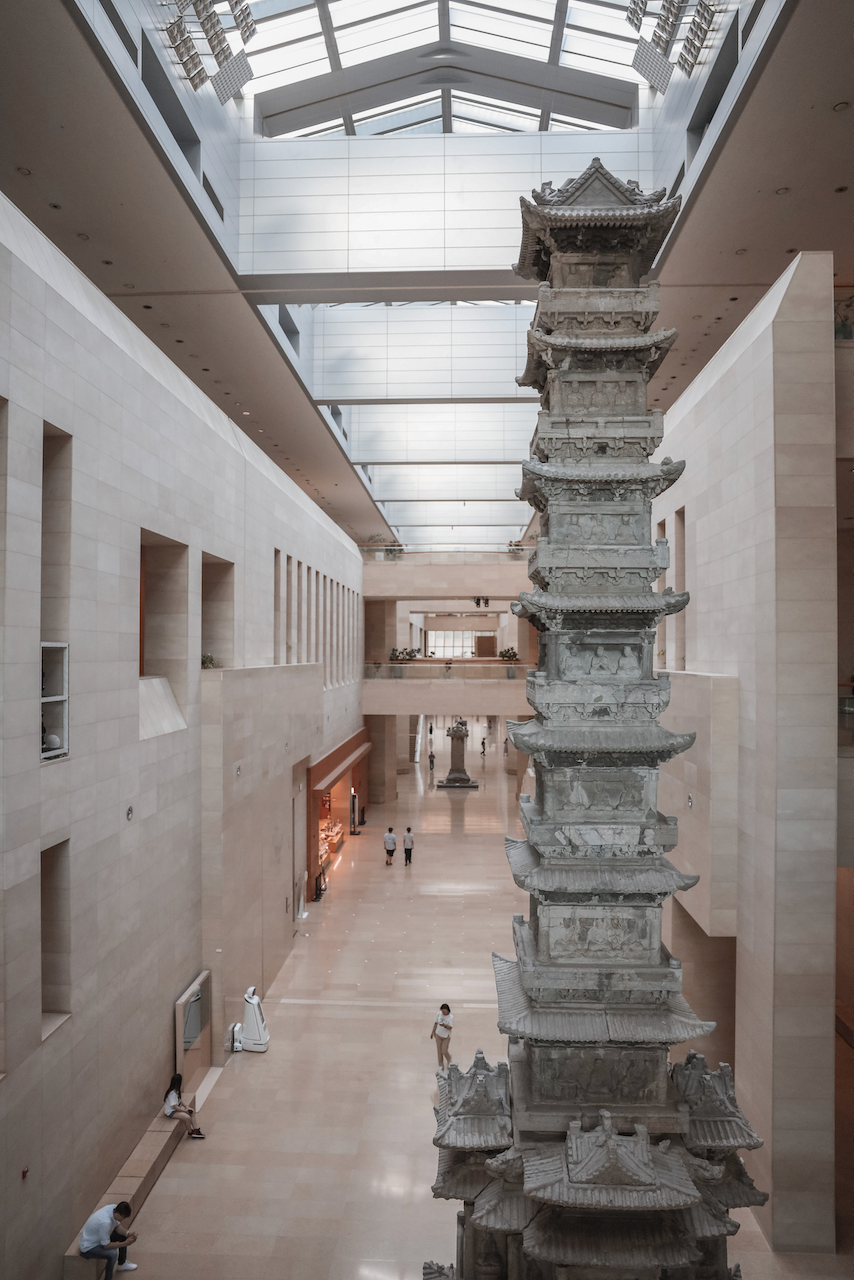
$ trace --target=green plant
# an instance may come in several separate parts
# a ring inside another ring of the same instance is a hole
[[[518,655],[516,649],[511,647],[512,648],[506,648],[500,651],[498,657],[509,662],[518,660]]]
[[[203,670],[214,669],[216,666],[215,656],[209,653],[204,653],[201,658],[201,667]]]
[[[389,659],[390,662],[397,662],[410,661],[414,659],[421,653],[421,649],[406,648],[402,649],[392,648]]]

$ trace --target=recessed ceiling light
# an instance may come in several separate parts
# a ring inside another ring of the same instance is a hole
[[[102,264],[105,265],[113,265],[113,261],[111,260],[102,260]]]
[[[165,328],[163,329],[167,329],[171,326],[166,322],[160,322],[160,327]]]
[[[59,204],[54,202],[50,202],[49,205],[50,208],[56,210],[61,210],[62,206]]]
[[[788,254],[794,254],[798,252],[799,251],[795,248],[791,248],[786,250],[787,255]]]
[[[692,318],[695,320],[699,320],[702,319],[702,315],[694,315]]]
[[[77,238],[84,242],[89,240],[88,234],[84,233],[77,233]]]
[[[223,394],[227,396],[229,396],[231,392],[225,391]]]
[[[181,344],[183,344],[184,340],[179,339],[175,339],[176,343]]]
[[[242,416],[249,416],[249,411],[242,411]]]
[[[148,310],[152,309],[152,305],[150,304],[143,304],[143,309],[148,309]]]
[[[217,380],[214,380],[214,385],[221,385],[221,380]]]
[[[135,285],[132,283],[126,283],[122,286],[128,289],[134,289]]]
[[[746,254],[747,250],[744,248],[735,251],[737,257]]]
[[[849,107],[850,103],[847,101],[842,101],[835,104],[832,108],[834,112],[840,112],[845,110]]]
[[[204,367],[203,366],[202,371],[206,372],[210,371],[209,367]]]
[[[24,176],[30,176],[32,171],[30,169],[23,166],[19,166],[16,171],[19,175]]]
[[[848,191],[848,186],[840,186],[834,189],[836,193],[843,193]]]
[[[775,194],[779,195],[788,194],[790,189],[787,187],[783,187],[776,189]]]
[[[729,298],[729,301],[734,302],[739,300],[738,296],[734,296]]]

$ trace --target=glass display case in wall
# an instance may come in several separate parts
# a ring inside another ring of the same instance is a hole
[[[41,760],[55,759],[67,755],[69,739],[68,712],[68,644],[60,642],[41,642]]]

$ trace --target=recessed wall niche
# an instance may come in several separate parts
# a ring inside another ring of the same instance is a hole
[[[202,654],[213,656],[215,667],[226,668],[234,667],[234,564],[203,551],[202,556],[202,587],[201,616]]]
[[[188,683],[188,547],[149,530],[141,530],[140,569],[140,675],[165,677],[182,712],[186,716]]]

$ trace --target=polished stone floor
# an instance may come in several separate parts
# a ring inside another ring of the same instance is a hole
[[[509,876],[501,836],[517,833],[515,777],[503,773],[503,729],[471,721],[468,765],[480,790],[452,796],[432,786],[425,761],[398,780],[398,804],[372,808],[361,837],[347,839],[321,904],[311,905],[292,953],[264,1001],[272,1041],[268,1053],[232,1056],[204,1104],[200,1119],[208,1139],[182,1142],[136,1220],[140,1238],[132,1253],[141,1280],[268,1278],[272,1280],[420,1280],[423,1260],[453,1261],[456,1203],[432,1200],[436,1052],[428,1037],[439,1003],[448,1001],[455,1017],[451,1057],[466,1068],[479,1046],[493,1062],[507,1054],[498,1032],[490,952],[512,954],[511,916],[528,904]],[[851,1258],[771,1254],[748,1212],[742,1212],[743,1229],[730,1246],[731,1262],[741,1262],[745,1280],[849,1277]],[[416,836],[412,868],[403,866],[402,839],[392,867],[386,867],[380,834],[390,824],[400,837],[408,824]],[[442,721],[435,721],[436,779],[446,772],[450,757]],[[489,743],[485,760],[478,753],[483,734]]]

